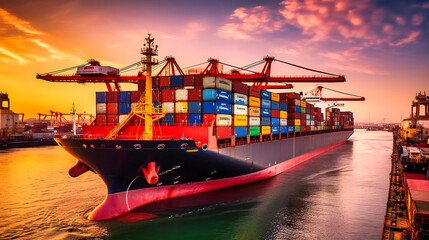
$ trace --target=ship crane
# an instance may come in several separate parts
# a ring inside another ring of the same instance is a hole
[[[318,87],[304,93],[304,95],[303,99],[304,99],[309,102],[331,101],[365,101],[364,97],[339,91],[321,86],[318,86]],[[322,89],[324,89],[341,94],[346,95],[351,97],[323,97],[322,94]]]
[[[344,82],[346,77],[342,76],[305,67],[284,61],[273,58],[275,57],[266,56],[262,60],[240,67],[221,62],[217,59],[211,58],[208,60],[209,64],[203,72],[205,74],[243,82],[253,82],[253,85],[263,89],[288,89],[293,87],[289,82],[303,82],[307,83],[312,82]],[[271,67],[273,62],[277,62],[317,73],[323,74],[326,76],[271,76]],[[220,67],[220,64],[233,68],[230,74],[226,74],[219,71]],[[258,72],[249,69],[262,64],[264,64],[262,71]],[[244,74],[240,73],[240,70],[249,72],[251,73]],[[274,85],[270,85],[269,83],[278,83]]]

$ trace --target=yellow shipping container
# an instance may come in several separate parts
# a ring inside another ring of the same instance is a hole
[[[248,113],[248,115],[252,117],[259,117],[261,114],[261,109],[257,107],[249,107],[248,110],[249,108]]]
[[[287,111],[284,111],[280,110],[280,118],[287,119]]]
[[[300,126],[301,124],[301,123],[300,119],[295,119],[295,126]]]
[[[280,95],[276,93],[271,93],[271,101],[279,102],[280,100]]]
[[[306,107],[306,102],[303,100],[301,100],[301,107]]]
[[[261,102],[260,98],[252,97],[254,96],[249,96],[249,106],[252,107],[259,107],[261,106]]]
[[[263,126],[262,125],[261,130],[262,135],[267,135],[271,134],[271,126]]]
[[[321,125],[321,130],[325,129],[324,128],[324,122],[322,120]]]
[[[326,114],[327,118],[328,117],[330,116],[330,112],[327,111]]]
[[[187,113],[188,111],[188,102],[175,102],[175,112],[178,113]]]
[[[247,126],[248,124],[248,117],[246,116],[234,115],[234,126]]]
[[[316,127],[314,127],[314,131],[318,131],[318,128]]]

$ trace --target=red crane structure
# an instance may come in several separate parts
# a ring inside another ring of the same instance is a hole
[[[302,82],[306,83],[315,82],[344,82],[346,78],[342,75],[338,75],[312,69],[276,59],[273,57],[267,56],[260,60],[242,67],[233,66],[233,65],[221,62],[217,59],[209,58],[207,66],[201,74],[211,76],[215,76],[237,81],[253,83],[253,85],[263,89],[289,89],[294,87],[289,82]],[[53,75],[84,66],[101,66],[98,61],[91,59],[88,63],[64,69],[43,74],[37,74],[36,78],[48,81],[55,82],[95,83],[105,83],[109,91],[121,91],[119,83],[132,83],[136,84],[140,81],[145,81],[144,73],[140,71],[136,76],[126,76],[117,74],[103,75],[81,75],[77,74],[71,75]],[[271,76],[271,67],[273,62],[277,62],[317,73],[324,74],[324,76]],[[181,75],[185,75],[181,68],[176,62],[174,57],[168,56],[152,69],[156,70],[161,68],[156,76],[167,75],[175,75],[176,71]],[[122,74],[127,71],[136,70],[129,68],[141,66],[141,60],[119,70]],[[224,65],[233,68],[229,73],[223,73],[221,69]],[[264,64],[262,71],[258,72],[250,70],[251,68]],[[188,68],[195,67],[206,63],[206,62],[187,67]],[[243,71],[251,72],[249,73],[240,73]],[[110,84],[115,84],[113,89]],[[268,83],[275,83],[274,85]]]

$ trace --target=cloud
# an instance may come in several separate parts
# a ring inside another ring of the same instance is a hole
[[[233,22],[227,23],[218,29],[217,35],[223,38],[240,39],[253,39],[252,35],[256,35],[268,32],[271,33],[279,30],[283,27],[283,22],[274,11],[263,6],[258,6],[251,8],[238,8],[230,15],[229,20]]]
[[[11,64],[19,64],[17,65],[29,64],[32,62],[37,62],[48,61],[53,59],[60,60],[70,60],[82,62],[81,59],[73,54],[63,51],[47,43],[49,40],[49,35],[34,28],[30,22],[21,19],[5,10],[0,8],[0,24],[3,23],[3,28],[1,28],[2,33],[0,36],[0,56],[1,54],[0,62]]]
[[[390,44],[394,46],[399,46],[403,45],[407,43],[413,42],[417,39],[420,34],[420,32],[419,31],[415,31],[411,33],[408,37],[404,38],[399,41],[395,43]]]
[[[14,15],[1,8],[0,9],[0,17],[5,24],[9,24],[16,28],[17,29],[25,33],[37,35],[43,35],[46,34],[40,31],[39,31],[30,25],[30,23],[24,20],[20,19]]]

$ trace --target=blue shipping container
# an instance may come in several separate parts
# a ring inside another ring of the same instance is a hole
[[[271,108],[271,101],[266,99],[261,99],[261,107],[264,108]]]
[[[231,92],[226,91],[218,89],[203,89],[202,95],[203,101],[216,101],[230,103],[232,102],[232,96]]]
[[[267,117],[261,117],[261,125],[264,126],[270,126],[271,124],[271,118]]]
[[[280,131],[283,135],[283,133],[287,133],[288,131],[288,127],[286,126],[280,126]]]
[[[96,103],[106,103],[107,101],[107,93],[105,92],[96,92]]]
[[[130,91],[119,91],[118,94],[118,102],[121,103],[129,103],[131,101],[130,98]]]
[[[279,110],[280,106],[279,102],[271,101],[271,109]]]
[[[197,101],[191,101],[189,102],[188,103],[188,110],[190,114],[201,114],[201,102]]]
[[[262,99],[266,99],[270,100],[271,98],[271,92],[269,92],[265,90],[261,90],[261,97]]]
[[[172,125],[174,125],[174,114],[165,114],[165,115],[162,119],[162,121],[166,126],[167,124],[171,126]]]
[[[288,131],[289,133],[293,133],[295,129],[295,127],[293,126],[288,126]]]
[[[232,109],[231,104],[227,103],[219,102],[208,101],[210,102],[203,102],[203,114],[230,114],[232,113]]]
[[[131,103],[119,103],[119,115],[125,114],[129,114],[131,105],[129,104]]]
[[[280,110],[285,111],[287,111],[287,104],[285,103],[280,103],[280,107],[279,105]]]
[[[321,126],[321,121],[317,121],[317,125],[318,127]]]
[[[271,125],[276,126],[278,126],[280,122],[279,123],[279,118],[271,118]]]
[[[183,76],[179,75],[177,76],[171,76],[170,79],[170,86],[173,87],[182,87],[183,83]]]
[[[295,106],[295,111],[296,113],[300,113],[301,111],[301,107],[299,106]]]
[[[197,126],[201,124],[202,123],[202,119],[201,114],[189,114],[189,125],[192,126]]]
[[[271,115],[271,110],[266,108],[262,108],[261,112],[261,116],[264,117],[270,117]]]
[[[247,135],[247,127],[234,127],[234,131],[236,139],[238,137],[246,137]]]
[[[219,114],[232,114],[232,105],[228,103],[218,102],[216,104],[216,113]]]
[[[272,134],[279,134],[279,130],[280,130],[279,126],[272,126]]]

